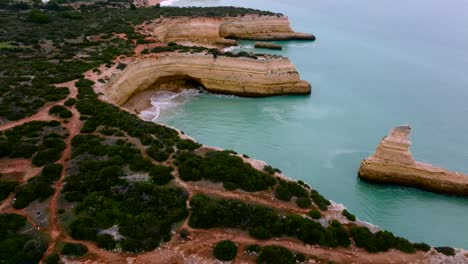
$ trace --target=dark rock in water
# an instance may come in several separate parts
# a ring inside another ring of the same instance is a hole
[[[255,48],[261,48],[277,50],[282,50],[282,46],[277,44],[264,42],[256,42],[255,44]]]

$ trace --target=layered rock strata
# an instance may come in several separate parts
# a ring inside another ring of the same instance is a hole
[[[290,24],[288,17],[279,15],[275,16],[245,15],[246,16],[228,17],[188,17],[166,18],[158,19],[144,25],[145,29],[143,33],[157,38],[163,42],[192,41],[198,43],[214,43],[224,39],[270,40],[315,40],[315,36],[311,34],[299,33],[292,30]]]
[[[157,87],[158,84],[176,81],[195,82],[210,92],[255,97],[290,94],[310,94],[311,86],[308,82],[301,80],[295,66],[286,58],[270,56],[263,56],[257,58],[216,56],[210,54],[167,53],[138,59],[128,64],[125,70],[113,78],[108,85],[102,91],[108,99],[119,105],[124,104],[134,93]]]
[[[424,163],[415,161],[409,149],[411,142],[409,138],[411,128],[408,126],[401,126],[393,129],[379,144],[374,155],[362,161],[359,171],[359,178],[373,182],[387,184],[394,184],[415,187],[430,191],[454,195],[460,195],[464,196],[468,195],[468,175],[452,172],[439,167]]]

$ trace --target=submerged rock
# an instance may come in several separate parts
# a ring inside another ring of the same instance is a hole
[[[277,44],[264,42],[256,42],[255,44],[255,48],[261,48],[277,50],[282,50],[282,46]]]
[[[408,126],[400,126],[393,129],[388,136],[382,139],[374,154],[370,157],[362,161],[359,171],[359,176],[361,179],[373,182],[387,184],[394,184],[415,187],[430,191],[454,195],[460,195],[464,196],[468,195],[468,175],[461,174],[456,172],[448,171],[442,168],[420,162],[415,161],[409,149],[411,142],[409,138],[411,128]]]

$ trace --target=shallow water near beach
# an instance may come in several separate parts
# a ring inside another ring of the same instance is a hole
[[[423,241],[436,246],[446,245],[468,248],[468,199],[440,195],[409,188],[368,184],[358,179],[356,174],[362,159],[372,154],[379,141],[394,126],[409,123],[412,127],[413,153],[416,159],[468,174],[468,17],[464,14],[468,7],[468,2],[463,0],[443,1],[372,1],[368,0],[342,1],[318,0],[314,1],[218,0],[195,1],[181,0],[174,5],[236,5],[280,12],[290,17],[294,30],[316,34],[316,42],[277,42],[285,47],[279,54],[290,57],[304,79],[313,84],[312,96],[289,96],[255,99],[207,94],[189,96],[188,102],[167,109],[160,114],[158,121],[177,127],[202,143],[234,150],[265,161],[281,169],[290,177],[307,182],[328,198],[345,205],[362,220],[370,222],[414,241]],[[252,42],[242,42],[243,49],[254,51]]]

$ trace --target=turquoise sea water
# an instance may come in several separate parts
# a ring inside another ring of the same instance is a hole
[[[290,96],[256,99],[210,95],[195,96],[187,103],[162,113],[160,121],[181,129],[202,143],[234,150],[265,161],[281,169],[290,177],[310,183],[328,198],[345,205],[362,220],[370,222],[414,241],[424,241],[436,246],[445,245],[468,248],[468,199],[440,195],[409,188],[375,185],[360,181],[356,175],[361,160],[372,154],[380,139],[394,126],[409,123],[412,127],[413,153],[416,159],[468,174],[468,55],[468,0],[436,1],[432,0],[390,1],[352,0],[277,1],[255,0],[218,0],[196,1],[180,0],[175,5],[235,5],[277,11],[289,16],[295,30],[316,34],[316,42],[279,42],[286,47],[280,54],[290,57],[304,79],[312,83],[314,91],[310,97]],[[251,49],[251,42],[243,42],[244,49]]]

